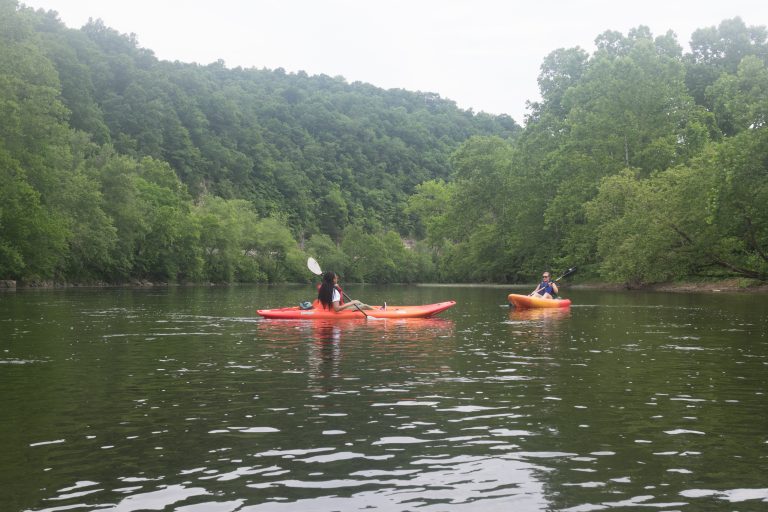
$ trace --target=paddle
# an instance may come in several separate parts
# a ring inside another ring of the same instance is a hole
[[[569,276],[576,272],[576,267],[571,267],[573,268],[570,268],[561,276],[559,278],[555,279],[555,282],[559,281],[564,278]]]
[[[313,257],[309,257],[307,261],[307,266],[310,271],[316,275],[321,276],[323,273],[319,264]],[[356,309],[362,313],[366,318],[370,318],[356,303],[355,305]],[[344,297],[348,302],[352,302],[352,300],[342,289],[342,293]]]
[[[576,272],[576,267],[571,267],[562,275],[553,281],[551,282],[557,282],[564,278],[569,276]],[[535,291],[529,294],[529,296],[531,296],[538,292],[541,288],[539,285]]]

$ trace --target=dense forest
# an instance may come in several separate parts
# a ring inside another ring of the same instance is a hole
[[[738,18],[695,31],[687,54],[671,32],[656,38],[643,26],[625,35],[610,31],[597,36],[594,55],[577,48],[555,50],[542,62],[539,83],[542,101],[530,104],[524,128],[510,118],[463,110],[435,93],[387,90],[337,77],[261,69],[227,68],[224,62],[202,65],[159,60],[132,35],[120,34],[96,20],[76,30],[63,26],[56,13],[30,9],[13,0],[0,0],[0,278],[28,282],[269,282],[309,280],[305,259],[310,254],[351,281],[382,282],[447,281],[526,282],[543,268],[558,269],[578,265],[586,276],[633,285],[702,276],[768,279],[768,46],[765,27],[750,27]]]

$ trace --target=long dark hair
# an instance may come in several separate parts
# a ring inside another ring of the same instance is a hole
[[[318,299],[322,304],[324,309],[332,309],[332,304],[333,292],[335,287],[334,280],[336,275],[333,271],[328,271],[323,274],[323,279],[318,291]]]

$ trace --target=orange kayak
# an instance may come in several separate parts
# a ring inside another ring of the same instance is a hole
[[[316,307],[308,310],[304,310],[298,307],[289,307],[276,309],[256,310],[259,315],[266,318],[277,319],[363,319],[367,316],[379,319],[392,318],[396,319],[407,318],[425,318],[433,316],[454,306],[456,301],[449,301],[434,304],[405,306],[395,306],[389,305],[384,308],[376,306],[370,310],[365,310],[365,314],[356,309],[349,309],[337,312]]]
[[[535,297],[527,295],[509,294],[508,297],[508,302],[518,308],[560,308],[569,307],[571,303],[570,299],[548,299],[540,297]]]

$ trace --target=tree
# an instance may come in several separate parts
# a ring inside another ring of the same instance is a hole
[[[328,235],[322,234],[313,234],[306,244],[305,250],[308,255],[314,257],[319,262],[324,270],[331,270],[339,274],[344,275],[346,271],[346,267],[347,257],[339,247]]]
[[[564,123],[559,147],[550,153],[549,168],[556,191],[548,204],[545,216],[547,229],[555,235],[555,240],[562,236],[560,250],[582,265],[594,264],[594,238],[588,229],[583,205],[596,196],[598,183],[604,177],[613,175],[625,168],[636,169],[645,177],[655,170],[663,170],[683,161],[695,152],[690,144],[702,145],[702,141],[689,135],[695,131],[691,127],[704,125],[704,115],[693,103],[685,88],[683,66],[679,59],[668,55],[668,40],[660,50],[650,35],[640,31],[636,36],[620,40],[615,44],[597,52],[579,84],[569,89],[564,99],[568,114]]]
[[[768,170],[764,157],[768,144],[766,129],[745,132],[727,141],[712,145],[688,164],[656,173],[645,179],[630,171],[604,179],[597,197],[587,205],[588,216],[592,227],[597,234],[597,244],[601,262],[600,269],[605,277],[631,284],[641,284],[685,277],[692,274],[742,277],[764,280],[768,277],[768,216],[763,205],[768,198]]]
[[[61,188],[70,185],[71,154],[68,146],[70,131],[66,123],[67,110],[58,98],[60,86],[55,68],[41,50],[39,37],[33,29],[31,10],[17,11],[16,2],[2,1],[0,5],[0,182],[3,199],[1,218],[3,230],[0,234],[3,273],[14,278],[25,280],[53,278],[63,258],[69,233],[67,216],[69,212],[63,211],[57,195]]]
[[[600,259],[599,271],[602,276],[611,281],[620,282],[632,286],[665,281],[684,275],[691,271],[694,260],[689,252],[681,250],[682,246],[670,223],[669,214],[680,214],[677,187],[668,187],[678,172],[671,170],[647,179],[640,178],[637,172],[627,169],[616,175],[607,177],[602,180],[598,195],[585,206],[590,227],[594,230],[598,255]]]
[[[724,74],[711,86],[706,89],[706,96],[716,117],[719,128],[727,136],[732,136],[745,130],[765,128],[768,121],[768,70],[764,61],[754,56],[747,56],[740,62],[736,75]]]
[[[737,17],[723,21],[716,27],[701,28],[693,32],[690,43],[691,53],[686,56],[686,83],[697,104],[710,106],[706,99],[706,89],[716,81],[724,73],[735,74],[742,59],[747,56],[755,56],[765,63],[768,58],[768,33],[765,26],[747,26],[741,18]]]
[[[329,235],[338,242],[344,229],[348,222],[349,215],[347,205],[339,186],[334,184],[326,195],[320,201],[317,208],[318,216],[318,224],[321,230]]]
[[[66,232],[63,225],[46,212],[40,201],[40,194],[27,183],[17,162],[14,161],[0,148],[0,279],[29,280],[52,278],[66,245]]]

